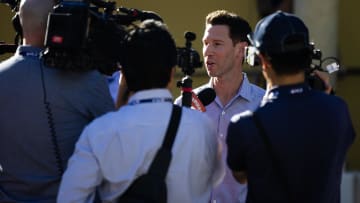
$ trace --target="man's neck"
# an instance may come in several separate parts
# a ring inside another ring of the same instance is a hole
[[[44,46],[44,38],[40,37],[35,37],[35,36],[33,37],[24,37],[22,43],[24,45],[26,45],[36,47],[43,48]]]
[[[267,81],[267,88],[271,89],[274,87],[278,86],[282,86],[296,84],[302,83],[306,80],[305,79],[304,73],[298,73],[296,74],[280,76],[275,76],[271,78]]]
[[[242,73],[238,73],[240,74],[236,74],[228,75],[228,77],[215,77],[211,78],[211,82],[215,90],[217,96],[220,100],[224,107],[235,95],[236,95],[240,88],[242,84],[243,80],[244,77]]]

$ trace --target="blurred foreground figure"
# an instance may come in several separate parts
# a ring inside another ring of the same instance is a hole
[[[48,13],[52,10],[54,1],[34,0],[21,0],[19,13],[21,25],[23,32],[23,44],[19,46],[14,56],[0,63],[0,91],[2,95],[0,103],[0,202],[23,202],[52,203],[56,202],[56,198],[62,174],[66,167],[68,159],[74,150],[75,144],[85,125],[97,117],[115,108],[104,77],[96,71],[72,72],[46,67],[41,58],[46,29]]]
[[[57,202],[92,202],[97,189],[102,202],[115,202],[119,196],[123,194],[134,180],[148,171],[149,166],[163,141],[173,107],[173,98],[169,89],[172,82],[175,69],[177,55],[175,42],[164,24],[158,21],[146,20],[130,32],[125,44],[124,60],[121,65],[122,69],[121,92],[129,92],[125,94],[118,94],[127,98],[119,98],[126,102],[115,112],[111,112],[97,119],[86,127],[77,143],[75,152],[69,162],[69,166],[63,177]],[[208,203],[210,199],[210,193],[213,186],[220,182],[223,172],[220,157],[219,146],[215,130],[209,118],[203,113],[183,107],[180,122],[172,149],[172,157],[165,181],[167,186],[167,203]]]
[[[228,149],[228,165],[232,169],[234,177],[240,182],[248,182],[248,192],[247,203],[290,203],[302,202],[311,203],[340,203],[340,187],[342,172],[348,149],[354,140],[355,134],[346,103],[340,98],[311,88],[305,81],[305,71],[311,64],[311,51],[308,29],[301,19],[293,15],[279,11],[268,16],[259,21],[253,34],[250,38],[256,54],[260,59],[263,74],[267,82],[267,93],[261,106],[256,111],[242,113],[234,116],[229,126],[227,139]]]

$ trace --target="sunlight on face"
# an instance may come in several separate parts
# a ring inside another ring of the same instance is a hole
[[[218,77],[223,75],[230,71],[233,67],[234,61],[234,46],[232,40],[229,35],[229,27],[225,25],[213,25],[207,24],[204,33],[202,41],[203,43],[203,55],[207,72],[210,77]]]

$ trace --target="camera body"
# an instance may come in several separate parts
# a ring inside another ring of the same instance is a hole
[[[339,70],[340,64],[337,58],[333,57],[330,57],[322,58],[322,54],[321,50],[315,48],[315,45],[312,41],[309,45],[309,50],[311,54],[311,62],[310,67],[306,69],[305,73],[306,79],[310,86],[315,89],[324,90],[325,88],[324,84],[323,84],[322,80],[315,75],[314,76],[313,71],[317,70],[327,72],[330,74]],[[257,66],[261,65],[261,62],[259,56],[258,58],[259,51],[256,47],[252,46],[247,46],[249,47],[245,47],[245,62],[251,66]]]
[[[245,62],[251,66],[256,66],[260,65],[260,59],[257,55],[258,53],[257,49],[253,46],[246,46],[245,48],[245,52],[244,52],[245,54],[244,59],[245,57]]]
[[[143,11],[135,9],[128,9],[123,7],[117,8],[115,2],[104,1],[100,0],[92,0],[88,1],[84,0],[72,0],[66,1],[64,0],[57,4],[49,15],[45,41],[45,49],[43,56],[46,66],[69,70],[81,71],[93,69],[97,69],[104,74],[109,75],[118,70],[121,63],[125,41],[129,29],[134,21],[143,21],[147,19],[152,19],[162,21],[161,17],[155,13],[150,11]],[[191,43],[196,37],[194,33],[186,32],[185,36],[186,40],[186,46],[177,48],[177,65],[182,68],[183,72],[190,75],[194,72],[194,68],[198,68],[202,66],[198,52],[191,48]]]
[[[122,53],[124,40],[127,34],[127,25],[122,24],[119,13],[116,13],[115,2],[90,1],[61,1],[53,10],[49,15],[45,40],[45,45],[46,49],[43,55],[44,61],[47,66],[67,70],[78,71],[82,71],[94,69],[98,69],[102,74],[110,75],[118,69],[118,63],[120,62]]]
[[[48,16],[47,26],[44,43],[45,49],[41,56],[45,64],[49,67],[73,71],[84,71],[96,69],[102,73],[107,75],[111,75],[116,71],[118,71],[121,64],[125,43],[129,28],[135,25],[134,21],[143,21],[149,19],[157,20],[163,22],[162,18],[154,12],[150,11],[142,11],[137,9],[121,7],[116,8],[116,2],[100,0],[59,0]],[[195,69],[203,66],[197,51],[192,48],[191,41],[195,40],[196,36],[193,32],[185,32],[186,43],[184,47],[177,47],[177,64],[186,75],[191,75]],[[13,9],[18,10],[19,0],[0,0],[0,3],[4,3],[8,5]],[[0,52],[15,52],[18,43],[10,47],[2,43]],[[17,25],[15,28],[18,33],[17,36],[22,34],[18,15],[16,15]]]
[[[201,68],[203,64],[201,60],[200,61],[200,56],[198,52],[192,48],[192,43],[190,43],[196,39],[196,37],[195,33],[191,32],[185,32],[184,36],[186,40],[185,45],[185,47],[178,47],[177,50],[177,65],[181,68],[183,73],[190,76],[191,75],[195,72],[195,68]]]
[[[52,49],[65,50],[79,50],[85,47],[86,40],[88,36],[88,32],[89,26],[88,27],[89,20],[88,15],[89,17],[88,3],[82,2],[64,1],[54,7],[53,12],[49,14],[45,40],[45,46]]]

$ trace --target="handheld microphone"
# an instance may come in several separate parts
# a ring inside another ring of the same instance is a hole
[[[206,106],[212,102],[216,98],[216,94],[213,88],[206,88],[202,90],[196,95],[193,91],[192,94],[192,104],[191,106],[195,109],[204,112],[206,111],[205,106]]]

